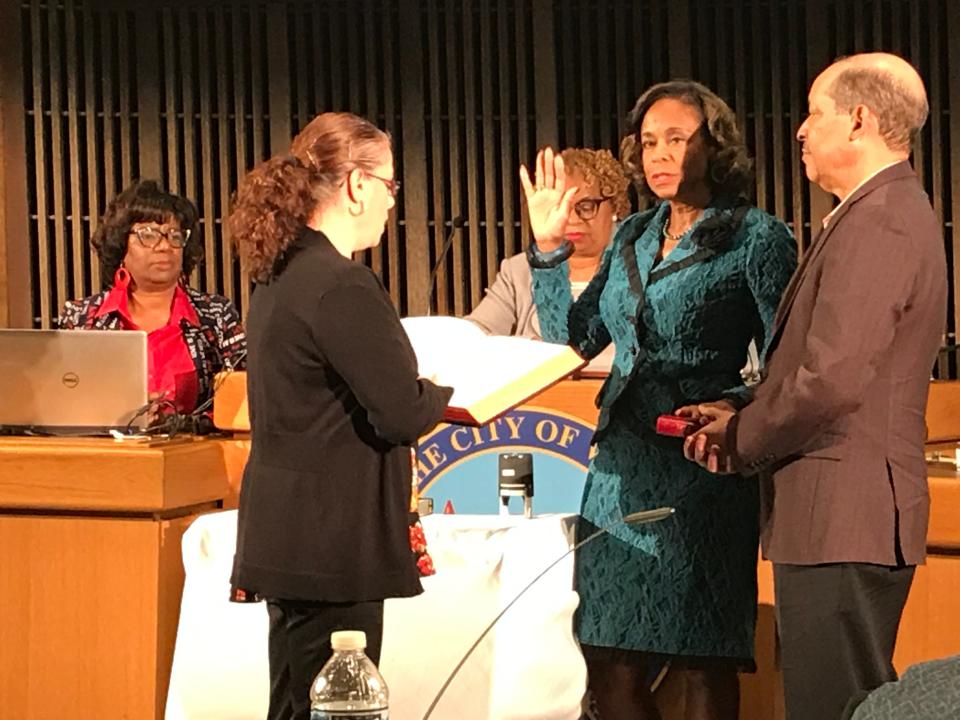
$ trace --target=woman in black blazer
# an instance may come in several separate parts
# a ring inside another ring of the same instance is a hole
[[[289,154],[266,161],[252,171],[241,184],[229,226],[246,269],[256,283],[248,314],[248,393],[253,445],[241,488],[237,545],[232,580],[236,596],[267,600],[270,619],[269,647],[271,686],[269,718],[309,718],[309,685],[330,655],[329,634],[341,628],[365,630],[368,640],[367,655],[379,661],[384,598],[414,596],[422,591],[408,540],[408,512],[411,488],[411,444],[439,421],[452,391],[418,377],[416,358],[387,292],[374,272],[350,258],[353,253],[378,245],[398,188],[389,136],[365,120],[346,113],[325,113],[315,118],[294,140]]]

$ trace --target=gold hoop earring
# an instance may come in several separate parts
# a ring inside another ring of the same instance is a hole
[[[351,216],[357,217],[363,214],[365,209],[364,202],[361,200],[356,202],[359,204],[359,209],[355,209],[352,205],[348,210]]]

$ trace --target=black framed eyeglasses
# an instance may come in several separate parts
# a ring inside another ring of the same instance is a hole
[[[152,249],[157,246],[162,238],[166,238],[169,244],[173,248],[183,248],[187,243],[190,237],[191,232],[189,229],[184,231],[177,229],[164,230],[160,228],[149,226],[141,226],[132,228],[131,233],[135,235],[142,246]]]
[[[385,178],[369,172],[364,171],[366,175],[382,182],[385,186],[388,192],[392,197],[396,197],[401,187],[401,182],[393,178]]]
[[[573,208],[577,215],[584,221],[588,221],[594,218],[597,214],[602,203],[611,199],[609,196],[594,198],[584,198],[578,201],[574,204]]]

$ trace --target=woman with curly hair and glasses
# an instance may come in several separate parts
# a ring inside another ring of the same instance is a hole
[[[111,201],[90,242],[98,253],[103,292],[66,304],[57,323],[60,329],[141,330],[147,332],[148,360],[148,391],[161,407],[186,414],[206,405],[212,396],[214,375],[224,369],[241,367],[246,353],[245,336],[237,310],[229,299],[196,291],[187,285],[187,279],[204,253],[197,233],[198,213],[191,201],[163,190],[156,181],[145,180],[133,183]]]
[[[564,236],[572,245],[573,254],[565,261],[573,297],[578,297],[599,268],[602,255],[612,238],[615,224],[630,213],[630,203],[627,193],[629,182],[621,165],[608,150],[567,148],[561,154],[569,183],[578,189],[572,200]],[[483,299],[467,317],[489,334],[519,336],[541,340],[540,326],[532,296],[532,279],[529,262],[522,253],[503,260],[496,278]]]
[[[596,449],[584,490],[578,536],[609,526],[611,533],[581,550],[577,563],[577,588],[581,598],[576,627],[587,664],[590,685],[603,720],[659,718],[648,684],[648,671],[665,660],[684,674],[686,718],[736,720],[739,702],[737,671],[753,668],[759,492],[755,481],[734,476],[722,481],[684,459],[681,439],[659,436],[655,430],[657,416],[719,397],[734,407],[747,402],[749,394],[740,377],[751,339],[763,348],[782,293],[796,265],[796,243],[785,225],[747,202],[751,166],[731,109],[711,91],[695,82],[670,82],[653,86],[639,98],[630,116],[631,131],[620,150],[641,194],[655,203],[652,208],[624,219],[589,286],[574,302],[562,263],[574,249],[565,236],[577,188],[571,186],[563,161],[548,148],[538,154],[534,183],[525,168],[520,169],[535,241],[528,254],[533,276],[533,291],[544,339],[569,343],[588,359],[613,342],[616,351],[612,371],[600,394]],[[675,517],[661,523],[634,527],[618,523],[629,512],[662,506],[675,507]]]
[[[294,138],[289,152],[258,165],[242,180],[228,227],[255,285],[248,314],[249,354],[248,384],[252,445],[241,488],[237,544],[232,577],[235,599],[266,599],[269,617],[270,718],[309,719],[309,686],[330,655],[330,632],[348,627],[366,632],[368,657],[379,662],[385,598],[414,596],[422,591],[408,533],[408,511],[411,494],[411,445],[439,421],[453,391],[418,377],[416,357],[390,298],[377,275],[353,258],[353,253],[378,246],[397,192],[390,136],[367,121],[349,113],[321,113]]]

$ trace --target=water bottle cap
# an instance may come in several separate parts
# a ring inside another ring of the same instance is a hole
[[[366,636],[364,631],[347,630],[345,631],[336,631],[331,634],[331,646],[333,650],[338,651],[362,650],[366,648]]]

